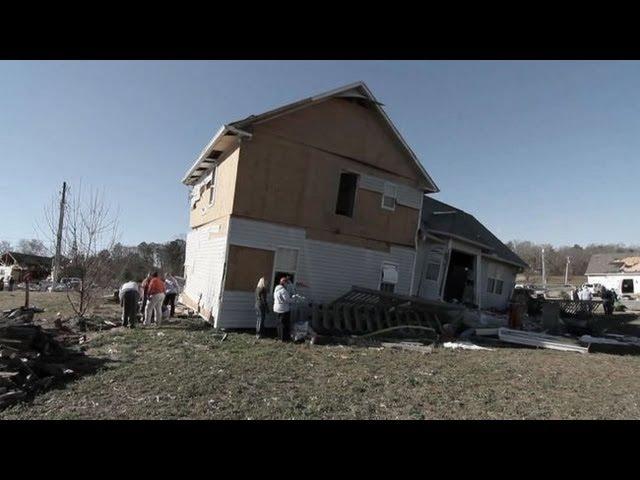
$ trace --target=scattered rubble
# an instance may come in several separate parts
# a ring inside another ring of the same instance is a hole
[[[38,309],[21,307],[5,313],[0,320],[0,409],[12,404],[20,400],[27,399],[39,391],[45,390],[56,384],[84,373],[94,372],[102,361],[85,356],[81,347],[70,347],[66,343],[78,343],[77,335],[69,335],[72,331],[60,322],[53,322],[58,326],[63,326],[60,330],[46,330],[32,322],[34,314],[43,311]]]

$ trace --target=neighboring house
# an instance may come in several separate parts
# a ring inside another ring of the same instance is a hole
[[[618,253],[616,254],[595,254],[591,256],[590,260],[585,273],[587,277],[587,283],[592,284],[599,283],[609,289],[613,289],[620,295],[635,295],[640,294],[640,253]]]
[[[18,283],[23,281],[26,273],[30,272],[33,280],[38,280],[45,279],[51,273],[53,258],[15,252],[6,252],[0,256],[0,278],[4,276],[5,284],[12,275],[15,280]]]
[[[472,303],[482,308],[490,308],[503,309],[507,307],[514,286],[517,273],[521,272],[528,266],[519,256],[514,253],[487,229],[473,216],[457,208],[425,196],[422,213],[422,221],[419,234],[418,251],[414,282],[414,294],[429,299],[437,299]]]
[[[365,84],[359,82],[223,126],[200,154],[182,181],[191,188],[190,209],[190,231],[187,237],[183,302],[220,328],[252,327],[255,323],[254,290],[259,278],[264,276],[272,287],[282,274],[291,275],[299,293],[314,302],[329,302],[346,292],[354,285],[406,294],[413,292],[417,234],[424,194],[439,190]]]

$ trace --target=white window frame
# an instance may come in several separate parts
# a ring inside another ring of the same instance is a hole
[[[399,264],[394,262],[387,261],[383,261],[381,264],[380,273],[380,278],[379,283],[378,290],[382,291],[382,284],[385,283],[389,283],[387,282],[383,282],[383,274],[384,268],[386,265],[393,266],[395,267],[398,275],[398,282],[394,284],[394,289],[392,293],[396,293],[396,286],[398,285],[400,278],[400,273]]]
[[[217,165],[214,165],[214,166],[211,173],[211,185],[210,189],[209,196],[208,206],[212,206],[215,202],[216,176],[217,178]]]
[[[382,197],[381,202],[381,208],[387,210],[391,211],[395,211],[396,205],[397,205],[398,187],[397,185],[390,182],[384,182]],[[387,197],[393,198],[393,207],[385,206],[385,198]],[[393,194],[387,194],[388,189],[393,189]]]
[[[276,283],[275,274],[277,270],[278,262],[278,250],[283,249],[296,250],[297,252],[295,270],[286,273],[292,273],[295,277],[294,283],[299,280],[298,275],[300,260],[300,254],[301,248],[292,246],[284,245],[277,245],[274,249],[269,248],[255,247],[260,248],[267,250],[274,250],[274,258],[271,279],[271,292],[276,287]]]

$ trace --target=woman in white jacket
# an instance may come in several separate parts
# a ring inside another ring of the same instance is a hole
[[[288,281],[286,275],[280,278],[279,284],[274,291],[274,303],[273,310],[277,317],[277,321],[278,335],[281,341],[285,342],[290,341],[291,336],[290,333],[291,329],[290,320],[290,306],[293,301],[285,285]]]

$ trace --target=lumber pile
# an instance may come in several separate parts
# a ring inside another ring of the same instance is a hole
[[[29,398],[36,393],[82,373],[94,371],[95,364],[79,348],[73,349],[62,344],[56,338],[55,331],[46,331],[40,326],[32,323],[33,312],[23,312],[17,315],[6,315],[0,318],[0,410],[20,400]]]

